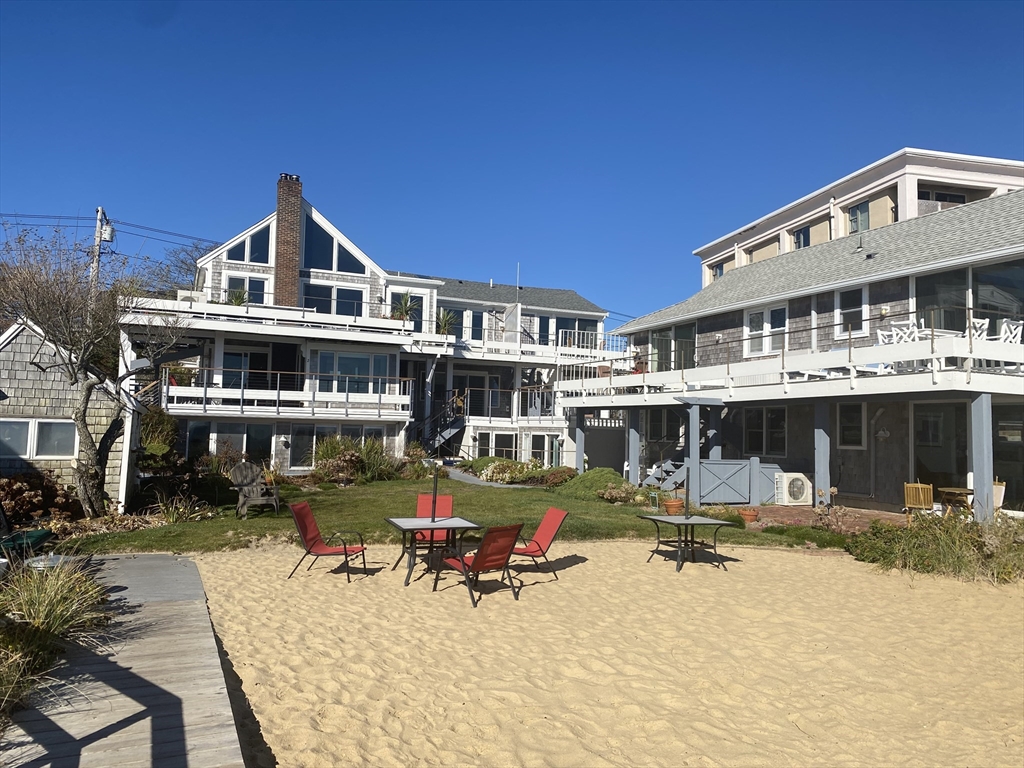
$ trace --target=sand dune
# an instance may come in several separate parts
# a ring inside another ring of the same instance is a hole
[[[728,573],[704,563],[687,564],[680,573],[659,557],[645,564],[649,546],[644,541],[596,543],[557,542],[551,553],[562,565],[559,582],[527,565],[519,572],[526,585],[517,603],[507,588],[487,589],[475,611],[459,578],[449,571],[436,594],[422,567],[409,588],[403,588],[404,567],[392,573],[397,547],[371,547],[369,576],[357,575],[349,585],[334,560],[322,559],[312,570],[284,580],[301,553],[293,546],[280,545],[197,557],[216,627],[262,728],[263,736],[282,766],[431,765],[592,767],[609,766],[1021,766],[1024,762],[1024,589],[879,572],[844,555],[814,556],[809,552],[731,548]]]

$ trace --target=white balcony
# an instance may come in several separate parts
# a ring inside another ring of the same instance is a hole
[[[907,393],[966,389],[1018,396],[1024,389],[1024,347],[1018,338],[982,335],[979,339],[966,332],[918,328],[914,334],[895,342],[892,336],[880,335],[880,344],[831,349],[826,351],[782,349],[778,355],[744,359],[741,348],[726,356],[726,363],[685,369],[653,371],[650,362],[636,356],[598,363],[585,363],[560,366],[556,388],[561,406],[613,408],[634,405],[674,404],[677,397],[705,395],[732,401]]]
[[[299,418],[365,419],[405,422],[411,418],[413,380],[385,377],[325,375],[292,372],[250,371],[227,369],[189,369],[182,377],[189,380],[180,382],[164,367],[159,384],[159,404],[173,416],[197,416],[202,415]]]

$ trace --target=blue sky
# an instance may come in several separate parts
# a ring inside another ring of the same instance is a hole
[[[0,212],[88,215],[102,204],[114,219],[222,241],[273,211],[278,173],[300,174],[306,198],[385,269],[514,283],[519,262],[522,284],[571,288],[614,312],[637,316],[683,299],[699,288],[698,261],[692,250],[804,194],[905,146],[1024,159],[1024,3],[637,3],[412,3],[20,2],[0,2]],[[122,232],[118,250],[159,256],[167,245]]]

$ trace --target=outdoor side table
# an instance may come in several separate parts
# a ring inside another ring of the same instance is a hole
[[[408,569],[404,584],[409,585],[415,564],[417,545],[415,531],[447,531],[447,545],[454,550],[456,534],[464,535],[471,530],[479,530],[481,526],[460,517],[450,517],[438,518],[432,521],[428,518],[413,517],[411,518],[386,518],[386,522],[402,532],[402,540],[403,548],[408,557]]]
[[[710,548],[718,559],[718,564],[723,570],[727,570],[722,557],[717,551],[717,536],[720,528],[735,525],[735,523],[701,516],[671,515],[638,515],[639,518],[648,520],[655,524],[656,532],[656,544],[647,561],[649,563],[660,546],[665,546],[676,549],[676,572],[681,571],[686,551],[690,552],[692,562],[696,562],[696,550]],[[696,539],[695,530],[696,526],[714,526],[713,538],[711,544]],[[661,529],[662,525],[676,527],[675,537],[663,537]]]

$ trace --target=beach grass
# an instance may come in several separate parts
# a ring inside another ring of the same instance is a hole
[[[282,513],[275,516],[270,508],[250,510],[248,520],[235,519],[233,504],[220,505],[214,518],[134,531],[104,533],[73,540],[77,553],[149,552],[209,552],[244,548],[261,539],[295,536],[295,527],[285,505],[299,501],[309,501],[324,536],[338,529],[360,530],[368,544],[399,543],[399,533],[386,522],[384,518],[414,516],[417,494],[432,492],[431,479],[415,481],[400,480],[341,488],[324,485],[313,489],[289,485],[281,486]],[[525,534],[533,533],[548,508],[554,506],[570,512],[558,536],[568,540],[653,539],[654,526],[636,515],[652,513],[648,508],[626,505],[617,506],[600,499],[586,500],[569,498],[544,488],[499,488],[472,485],[450,480],[439,480],[438,493],[454,495],[454,513],[484,527],[523,522]],[[804,545],[804,538],[723,527],[719,534],[719,543],[746,545],[791,547]],[[697,534],[710,539],[710,531],[697,530]]]

